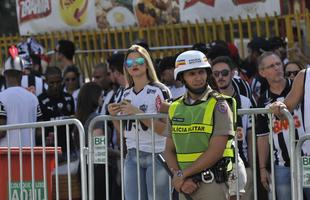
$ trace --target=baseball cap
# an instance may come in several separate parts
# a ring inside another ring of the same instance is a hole
[[[264,51],[268,51],[270,50],[270,46],[268,41],[265,38],[261,37],[255,37],[248,43],[247,47],[253,50],[260,51],[258,52],[263,53]]]
[[[207,56],[208,59],[213,60],[217,57],[222,56],[227,56],[231,57],[230,51],[229,51],[228,47],[220,44],[213,44],[215,45],[211,45],[206,56]]]
[[[175,62],[176,58],[173,56],[167,56],[169,57],[164,57],[159,63],[158,67],[160,72],[162,72],[167,69],[173,69],[174,71],[175,66]]]
[[[269,41],[268,39],[271,49],[277,49],[281,47],[285,48],[286,47],[286,43],[284,38],[276,36],[269,38]]]

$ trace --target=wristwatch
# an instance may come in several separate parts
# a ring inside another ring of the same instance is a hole
[[[183,176],[183,171],[181,170],[177,170],[179,171],[176,171],[175,175],[178,177],[183,178],[184,174]]]

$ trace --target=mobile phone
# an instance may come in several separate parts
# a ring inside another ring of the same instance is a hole
[[[131,100],[125,99],[123,100],[122,100],[121,104],[125,104],[125,102],[131,103]]]

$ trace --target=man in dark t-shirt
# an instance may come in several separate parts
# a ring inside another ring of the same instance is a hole
[[[38,96],[40,106],[43,116],[43,120],[45,121],[58,120],[68,118],[74,115],[74,99],[70,94],[63,92],[61,82],[62,84],[62,79],[61,70],[56,67],[49,67],[46,71],[46,79],[48,86],[47,91]],[[58,126],[57,129],[57,141],[58,145],[62,148],[63,155],[66,155],[66,149],[67,151],[66,144],[67,144],[66,137],[66,126]],[[45,131],[47,138],[47,145],[53,145],[55,131],[53,127],[46,127]],[[69,134],[70,140],[70,150],[74,149],[73,148],[73,140],[71,134]]]

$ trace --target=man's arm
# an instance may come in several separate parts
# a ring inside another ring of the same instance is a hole
[[[264,135],[266,136],[261,136],[257,137],[257,143],[259,162],[259,166],[260,172],[261,182],[266,190],[268,191],[271,189],[269,188],[270,178],[269,173],[266,168],[267,161],[269,153],[269,146],[268,139],[268,135]]]
[[[173,138],[167,137],[166,141],[166,145],[165,149],[164,154],[167,164],[168,165],[170,170],[173,169],[172,172],[179,170],[179,168],[176,156],[176,151],[175,146],[172,139]]]
[[[171,104],[165,101],[162,101],[159,111],[161,113],[168,113],[170,105]]]
[[[183,176],[178,176],[176,175],[177,173],[180,169],[177,162],[175,145],[174,144],[172,138],[168,137],[167,137],[166,141],[166,145],[165,149],[164,154],[167,164],[169,168],[172,172],[174,174],[172,180],[172,184],[175,189],[179,192],[181,192],[181,188],[184,183],[185,179],[185,177]]]
[[[268,139],[268,135],[263,135],[265,136],[261,136],[257,137],[257,143],[259,162],[260,166],[259,164],[260,169],[265,168],[266,168],[267,161],[269,152],[269,146]]]
[[[301,102],[304,95],[304,84],[305,70],[303,70],[299,72],[295,78],[291,89],[289,93],[285,98],[283,102],[277,101],[273,103],[272,103],[270,107],[272,112],[279,118],[281,119],[285,119],[286,118],[284,114],[280,113],[283,108],[287,108],[291,113],[300,102]]]
[[[1,116],[0,119],[0,125],[6,125],[7,121],[6,123],[6,118]],[[0,139],[6,136],[6,131],[0,131]]]
[[[252,130],[250,129],[248,129],[246,135],[247,133],[246,141],[247,139],[247,146],[248,146],[247,148],[248,162],[251,167],[253,166],[253,149],[252,134]]]
[[[6,125],[7,123],[7,115],[6,110],[3,103],[0,101],[0,125]],[[6,131],[0,131],[0,139],[6,136]]]
[[[293,111],[296,106],[301,102],[304,95],[304,86],[305,70],[303,70],[299,72],[295,78],[291,89],[289,93],[286,97],[284,101],[284,103],[287,107],[289,111]]]

